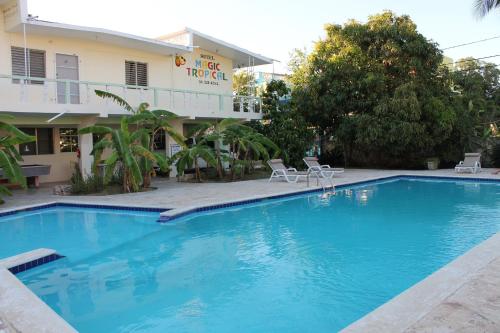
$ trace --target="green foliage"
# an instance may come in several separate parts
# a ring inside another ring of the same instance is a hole
[[[0,115],[0,129],[1,133],[0,140],[0,167],[3,173],[3,178],[6,178],[11,184],[18,184],[24,188],[26,188],[26,180],[22,173],[19,163],[23,160],[17,149],[17,145],[34,141],[36,138],[23,132],[12,125],[7,123],[6,120],[12,120],[13,117],[6,115]],[[12,195],[11,191],[6,187],[0,184],[0,195]],[[0,204],[4,202],[0,197]]]
[[[491,157],[493,166],[497,168],[500,168],[500,140],[497,140],[493,146],[492,153]]]
[[[82,175],[78,164],[75,164],[75,169],[70,179],[71,193],[74,194],[88,194],[99,193],[104,190],[104,184],[103,179],[100,175],[94,174],[90,175],[85,178]]]
[[[189,136],[194,138],[195,144],[188,146],[185,143],[182,150],[171,158],[176,161],[176,165],[179,175],[183,174],[185,169],[192,167],[194,164],[196,180],[202,182],[202,177],[199,164],[199,159],[204,160],[208,166],[215,167],[217,176],[220,180],[224,179],[223,162],[229,162],[231,169],[231,180],[234,180],[237,174],[243,175],[246,171],[250,171],[253,160],[267,160],[270,156],[270,152],[279,152],[278,147],[269,139],[252,128],[243,124],[241,120],[228,118],[220,121],[199,123],[192,129]],[[228,147],[228,149],[223,149],[223,147]]]
[[[491,137],[498,133],[497,126],[500,119],[500,70],[493,64],[483,63],[471,58],[466,58],[457,61],[456,70],[451,74],[454,90],[460,94],[460,107],[466,111],[466,116],[461,121],[462,125],[467,125],[468,129],[466,140],[463,143],[466,150],[473,151],[486,147]]]
[[[250,125],[265,137],[269,139],[275,145],[268,147],[277,155],[281,156],[287,165],[299,166],[303,164],[302,160],[306,152],[311,146],[314,140],[314,132],[307,124],[301,112],[292,108],[289,101],[279,100],[290,94],[289,90],[284,81],[278,80],[273,80],[267,86],[265,91],[262,96],[264,116],[262,121],[255,121]]]
[[[190,147],[186,146],[179,152],[175,154],[171,159],[176,160],[176,165],[177,171],[179,175],[183,175],[186,168],[190,168],[194,163],[195,169],[195,174],[197,182],[201,182],[202,180],[201,174],[199,166],[199,159],[204,159],[209,166],[217,166],[217,160],[215,156],[214,150],[203,142],[194,144]]]
[[[96,91],[97,96],[111,99],[126,109],[134,113],[129,117],[122,117],[119,129],[103,126],[92,126],[81,129],[79,134],[99,134],[103,136],[101,140],[94,144],[92,154],[94,158],[94,175],[96,171],[96,165],[101,161],[101,157],[105,149],[111,149],[111,155],[104,161],[105,166],[104,185],[109,184],[117,168],[121,168],[123,192],[136,192],[145,187],[149,187],[151,174],[154,173],[154,164],[156,164],[164,171],[169,168],[169,161],[164,155],[152,152],[152,140],[156,131],[161,127],[175,139],[183,142],[183,137],[175,132],[169,122],[176,115],[164,110],[158,110],[150,111],[148,103],[141,103],[135,111],[126,101],[115,95],[106,92]]]
[[[487,14],[495,9],[499,9],[500,7],[500,1],[496,0],[475,0],[475,1],[474,5],[476,14],[480,17],[483,17],[487,15]]]
[[[233,87],[233,91],[236,95],[243,96],[247,96],[251,95],[251,91],[250,87],[253,85],[255,78],[251,75],[245,71],[241,71],[233,74],[232,83]]]
[[[470,119],[467,110],[461,102],[461,96],[451,90],[451,77],[447,67],[442,66],[443,56],[436,44],[431,42],[418,32],[415,24],[407,15],[399,16],[387,11],[370,17],[367,23],[363,24],[355,21],[350,21],[343,25],[326,25],[326,38],[317,42],[311,54],[307,56],[300,52],[293,57],[291,81],[293,86],[292,95],[295,109],[327,140],[337,150],[342,151],[346,164],[350,163],[388,167],[421,167],[427,157],[439,157],[446,160],[460,160],[470,125],[463,123],[463,119]]]

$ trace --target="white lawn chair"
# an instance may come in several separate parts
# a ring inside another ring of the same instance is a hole
[[[283,178],[289,183],[295,183],[301,178],[307,178],[308,173],[305,171],[298,171],[294,168],[286,168],[283,163],[282,159],[272,159],[267,161],[268,165],[272,168],[272,173],[268,181],[271,182],[275,178]]]
[[[320,177],[327,178],[333,178],[334,174],[339,173],[343,173],[345,169],[341,168],[333,168],[329,166],[331,165],[320,165],[318,161],[317,157],[305,157],[303,160],[307,166],[308,167],[308,171],[313,171],[317,172]]]
[[[467,172],[476,173],[481,171],[481,166],[480,162],[481,154],[479,153],[466,153],[465,156],[464,160],[459,162],[460,163],[456,165],[455,170],[458,173],[463,172]]]

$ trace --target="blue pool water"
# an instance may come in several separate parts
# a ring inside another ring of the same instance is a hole
[[[500,230],[500,183],[410,180],[405,179],[358,187],[323,201],[313,194],[196,214],[164,224],[157,223],[158,213],[127,212],[61,207],[23,213],[0,218],[0,257],[39,247],[53,248],[67,257],[20,274],[19,278],[58,313],[81,332],[329,332],[341,329],[422,279]]]

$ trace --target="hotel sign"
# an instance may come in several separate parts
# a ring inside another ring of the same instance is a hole
[[[224,71],[221,63],[217,61],[215,57],[211,55],[200,54],[199,58],[195,59],[192,64],[186,64],[186,59],[181,56],[175,56],[175,62],[176,66],[180,68],[183,67],[185,70],[185,74],[190,78],[198,80],[198,84],[215,85],[219,85],[219,81],[220,82],[228,81],[227,75]]]

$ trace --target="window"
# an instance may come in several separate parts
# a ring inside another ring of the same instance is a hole
[[[25,54],[25,49],[20,47],[11,47],[12,73],[13,76],[23,76],[44,78],[46,77],[45,62],[45,51],[41,50],[29,49],[26,50],[26,57]],[[43,84],[43,81],[34,80],[30,80],[26,83],[33,84]],[[20,79],[13,79],[13,83],[19,83]],[[27,64],[25,64],[25,59],[27,59]]]
[[[125,77],[126,85],[140,86],[144,86],[144,87],[148,86],[148,67],[147,63],[138,62],[134,61],[125,61]]]
[[[79,139],[78,134],[78,132],[76,128],[60,128],[59,130],[60,142],[60,152],[76,152],[78,148]]]
[[[154,150],[164,150],[166,149],[166,145],[165,132],[163,129],[160,129],[155,133],[154,138],[154,142],[153,146]]]
[[[52,154],[54,153],[53,146],[53,128],[19,128],[25,133],[36,137],[36,141],[23,144],[19,144],[19,150],[21,155],[35,155]]]

